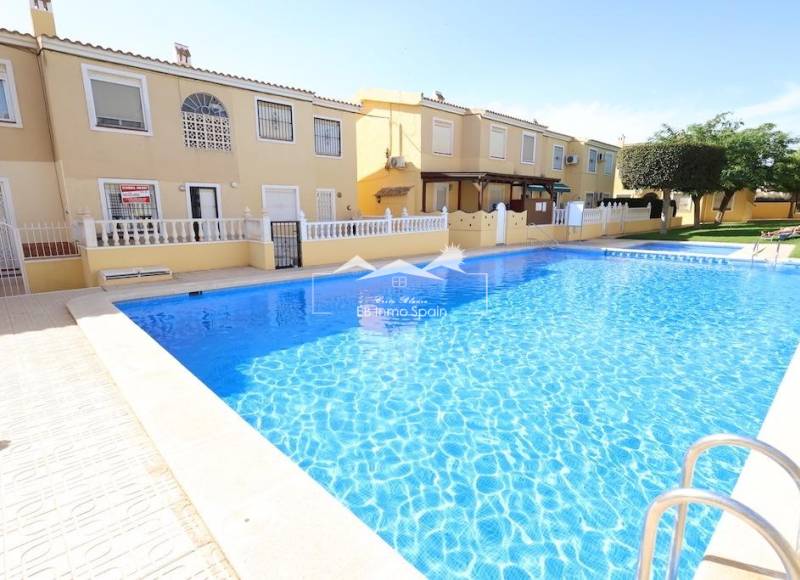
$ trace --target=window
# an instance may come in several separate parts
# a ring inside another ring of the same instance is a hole
[[[7,125],[21,127],[21,117],[18,109],[14,79],[12,66],[10,61],[0,59],[0,126],[5,126]]]
[[[256,99],[257,111],[258,135],[260,139],[272,141],[294,142],[293,109],[292,105]]]
[[[335,157],[341,157],[341,120],[316,117],[314,117],[314,124],[315,150],[316,155]]]
[[[614,159],[614,155],[612,152],[608,152],[603,156],[605,157],[603,173],[608,176],[613,174]]]
[[[490,125],[489,157],[496,159],[506,159],[506,146],[507,132],[506,128],[496,125]]]
[[[587,171],[590,173],[596,173],[597,169],[598,155],[598,150],[590,148],[588,152],[587,167]]]
[[[536,135],[532,133],[522,133],[521,158],[521,163],[526,164],[535,164]]]
[[[724,192],[718,192],[714,194],[713,201],[713,210],[720,211],[723,198],[724,198]],[[726,211],[732,209],[734,206],[735,193],[730,199],[726,207]]]
[[[160,219],[158,198],[157,183],[148,181],[134,180],[127,181],[121,180],[100,180],[103,210],[106,219],[123,220]]]
[[[83,64],[84,83],[91,128],[97,130],[108,130],[151,134],[146,78],[144,76],[91,66]]]
[[[185,146],[188,148],[227,151],[231,151],[231,145],[230,122],[225,108],[219,100],[207,93],[195,93],[185,99],[181,108],[182,114]]]
[[[454,129],[454,123],[443,119],[433,118],[433,129],[432,148],[434,154],[449,156],[453,155]]]
[[[560,145],[553,145],[553,170],[562,171],[564,166],[564,146]]]
[[[446,205],[450,187],[448,183],[436,183],[435,186],[435,191],[434,210],[441,211]]]

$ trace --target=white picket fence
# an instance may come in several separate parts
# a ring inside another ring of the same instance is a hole
[[[308,222],[301,213],[301,240],[306,241],[333,240],[339,239],[362,238],[395,234],[435,232],[433,231],[447,231],[448,227],[447,216],[447,209],[443,208],[439,214],[427,216],[409,216],[405,208],[399,218],[392,217],[391,211],[387,207],[384,217],[341,221]]]
[[[588,208],[583,210],[581,220],[581,225],[603,225],[604,231],[609,224],[619,224],[637,221],[649,220],[651,213],[651,206],[649,203],[646,207],[638,208],[631,208],[620,202],[615,203],[611,203],[594,208]],[[553,209],[552,222],[553,225],[568,225],[568,209]]]

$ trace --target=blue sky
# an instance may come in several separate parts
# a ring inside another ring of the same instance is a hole
[[[308,89],[325,96],[349,99],[362,87],[383,87],[430,93],[439,89],[453,103],[490,108],[541,121],[557,131],[614,141],[624,133],[628,142],[646,138],[663,122],[683,125],[730,109],[750,124],[772,121],[800,136],[800,69],[798,65],[797,26],[800,21],[800,2],[792,0],[734,1],[707,0],[654,2],[607,1],[385,2],[198,0],[53,0],[59,35],[170,60],[174,41],[190,45],[194,65]],[[30,32],[27,0],[0,0],[0,26]]]

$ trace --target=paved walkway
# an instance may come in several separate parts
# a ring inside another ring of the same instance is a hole
[[[182,578],[231,578],[236,576],[84,336],[63,305],[82,291],[0,298],[0,494],[0,577],[7,579],[69,577],[82,578],[159,577]]]

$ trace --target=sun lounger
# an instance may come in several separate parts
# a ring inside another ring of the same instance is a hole
[[[760,238],[763,240],[783,240],[800,237],[800,226],[794,226],[792,227],[786,227],[771,231],[762,231]]]

